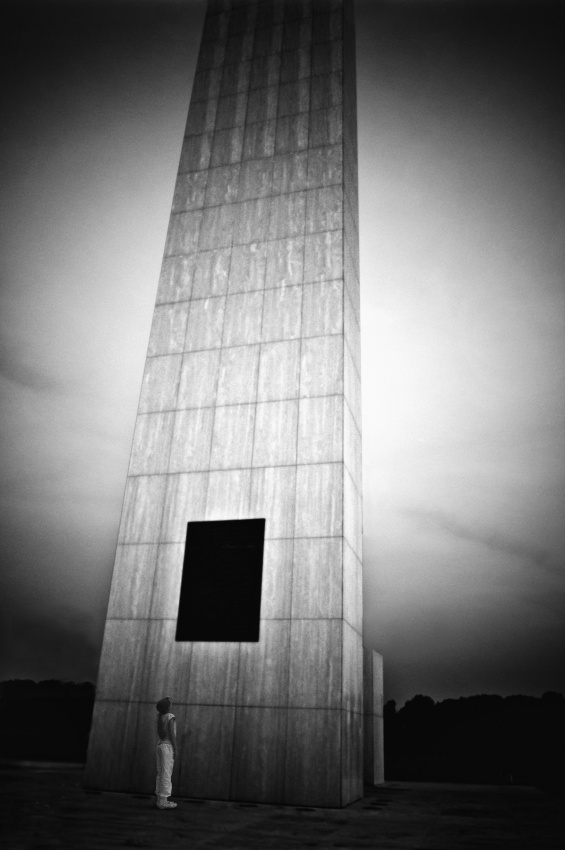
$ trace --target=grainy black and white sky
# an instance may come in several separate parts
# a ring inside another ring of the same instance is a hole
[[[478,693],[534,693],[565,689],[565,282],[565,123],[561,85],[563,26],[562,4],[531,0],[357,0],[363,363],[365,639],[385,654],[385,697],[402,701],[420,692],[438,699]],[[126,472],[152,312],[204,10],[202,0],[8,0],[2,5],[1,244],[0,335],[1,470],[0,475],[1,677],[95,679]]]

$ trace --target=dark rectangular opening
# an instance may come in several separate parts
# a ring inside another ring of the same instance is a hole
[[[265,519],[258,519],[191,522],[187,524],[186,543],[177,622],[176,641],[255,642],[259,640],[262,574]]]

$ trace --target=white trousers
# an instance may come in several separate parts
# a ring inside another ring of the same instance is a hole
[[[174,753],[172,745],[170,741],[165,740],[158,743],[156,749],[156,764],[157,768],[156,787],[155,795],[160,796],[169,797],[172,793],[172,783],[171,779],[172,775],[174,760]]]

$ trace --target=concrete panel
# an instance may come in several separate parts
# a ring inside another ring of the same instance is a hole
[[[343,623],[343,646],[342,655],[343,661],[342,676],[342,707],[348,712],[363,714],[363,654],[362,635],[347,623]]]
[[[171,217],[165,250],[166,255],[172,255],[192,253],[197,247],[201,223],[203,219],[203,212],[199,209],[198,211],[186,212],[173,215]]]
[[[257,29],[255,37],[254,48],[253,53],[254,57],[264,57],[269,55],[278,53],[281,49],[282,43],[283,27],[281,21],[275,21],[271,18],[267,19],[268,15],[281,13],[280,7],[271,8],[271,4],[259,4],[258,9]],[[272,58],[277,58],[280,64],[280,56]],[[275,80],[278,83],[278,73]]]
[[[164,413],[151,413],[138,415],[135,425],[129,471],[129,475],[145,475],[167,472],[174,418],[174,413],[166,412]]]
[[[148,617],[150,611],[154,576],[157,558],[157,544],[143,544],[141,545],[118,545],[115,559],[113,577],[107,613],[108,618],[118,618],[131,619]]]
[[[364,708],[365,713],[373,714],[379,716],[383,716],[383,660],[380,654],[371,649],[364,648],[364,653],[363,666],[365,685],[364,690],[365,699]]]
[[[262,332],[263,343],[287,339],[299,338],[301,329],[302,297],[302,286],[288,286],[265,290]]]
[[[155,705],[157,701],[165,695],[170,695],[174,703],[186,700],[188,696],[189,686],[189,675],[191,663],[192,644],[188,642],[175,642],[175,635],[177,623],[175,611],[175,619],[150,620],[147,636],[147,654],[143,671],[143,679],[141,691],[143,699]],[[174,705],[172,711],[176,713]]]
[[[342,149],[341,145],[316,148],[308,151],[308,164],[307,187],[311,189],[337,184],[341,185],[343,180]]]
[[[281,60],[281,55],[269,55],[259,56],[251,61],[250,83],[250,89],[253,89],[277,84],[279,79]]]
[[[218,68],[214,68],[201,71],[195,74],[192,93],[192,102],[215,99],[219,96],[222,70]]]
[[[343,618],[357,631],[362,633],[362,563],[345,540],[343,543]]]
[[[160,275],[156,303],[166,303],[187,300],[191,297],[192,278],[194,266],[194,257],[191,255],[186,257],[180,256],[164,258]]]
[[[244,161],[270,157],[274,154],[275,148],[276,120],[264,120],[252,124],[246,125],[245,132],[242,157]]]
[[[257,515],[250,511],[251,469],[239,469],[228,471],[214,471],[209,473],[209,482],[206,503],[205,520],[238,519],[249,518]]]
[[[289,683],[289,706],[296,708],[341,708],[342,656],[342,620],[317,619],[292,620],[291,624]]]
[[[299,464],[335,462],[343,460],[343,396],[337,395],[304,399],[300,399],[297,458]]]
[[[294,51],[287,51],[282,54],[281,71],[281,83],[286,83],[295,80],[310,76],[310,48],[308,46]]]
[[[315,16],[314,21],[314,26],[312,39],[314,44],[327,41],[334,40],[342,37],[342,9],[331,3],[327,3],[321,5],[322,13]]]
[[[216,395],[220,356],[220,349],[186,353],[183,358],[178,391],[178,400],[176,405],[179,409],[205,407],[213,405]]]
[[[138,412],[143,413],[169,410],[175,407],[182,361],[182,355],[151,357],[147,359],[143,379]]]
[[[279,95],[279,90],[278,86],[270,86],[251,90],[249,97],[249,102],[247,114],[247,123],[250,124],[275,119],[277,115],[277,106]]]
[[[208,480],[208,473],[202,472],[195,472],[165,476],[167,482],[160,538],[162,542],[179,543],[184,543],[186,536],[186,524],[190,521],[202,521],[205,517],[205,508]]]
[[[84,782],[86,788],[120,791],[131,790],[132,755],[135,745],[138,708],[138,703],[122,702],[108,702],[97,698],[94,708],[89,740],[89,747]]]
[[[267,246],[268,252],[267,257],[266,288],[285,286],[302,283],[304,264],[304,238],[295,238],[269,242]]]
[[[255,401],[260,350],[260,345],[243,345],[222,350],[219,374],[219,380],[217,400],[217,404],[223,405]]]
[[[283,42],[282,46],[285,51],[298,49],[309,45],[312,37],[312,17],[300,17],[285,21],[284,27]]]
[[[269,198],[261,197],[236,204],[235,208],[233,244],[245,244],[257,242],[264,240],[266,236],[269,218],[270,202]]]
[[[193,135],[185,137],[181,151],[179,169],[179,173],[183,173],[208,169],[210,162],[213,134],[210,132],[199,135]]]
[[[263,344],[261,347],[258,390],[258,401],[274,400],[297,397],[299,388],[300,346],[300,340],[285,341]]]
[[[243,62],[247,62],[251,59],[253,43],[252,33],[231,33],[227,40],[226,47],[225,64],[232,65]],[[223,91],[237,90],[237,86],[229,86],[226,80],[226,85],[223,86]]]
[[[351,300],[356,318],[359,323],[360,319],[360,291],[358,282],[359,280],[359,272],[357,266],[357,258],[352,256],[348,238],[346,232],[344,243],[344,274],[346,286]]]
[[[364,701],[364,729],[365,733],[364,750],[364,779],[367,784],[381,784],[384,780],[384,750],[383,727],[383,657],[371,649],[363,648]]]
[[[271,209],[269,229],[269,240],[276,240],[302,236],[304,232],[306,201],[306,192],[294,192],[287,195],[279,195],[271,200]]]
[[[353,418],[360,431],[361,428],[361,394],[360,379],[355,367],[349,347],[346,345],[344,348],[344,366],[343,370],[344,380],[344,395]]]
[[[246,91],[240,91],[238,93],[219,98],[215,128],[216,131],[233,128],[244,124],[246,115],[248,95]]]
[[[186,727],[189,731],[187,745],[185,749],[186,756],[183,760],[179,775],[177,793],[184,796],[208,799],[227,800],[230,796],[230,778],[234,729],[235,708],[211,705],[187,705],[186,710]]]
[[[361,559],[362,555],[362,507],[361,496],[355,486],[349,472],[345,469],[343,477],[343,529],[344,537],[358,557]]]
[[[205,42],[201,43],[197,65],[197,72],[220,66],[224,63],[226,46],[224,39],[219,41]],[[212,12],[212,3],[207,11]],[[221,2],[217,7],[222,8]]]
[[[206,188],[207,174],[205,171],[197,171],[178,175],[173,198],[172,209],[174,213],[198,209],[204,206],[204,200]]]
[[[290,645],[290,620],[260,620],[260,639],[257,643],[251,642],[240,643],[240,651],[236,701],[238,705],[251,706],[287,707],[288,701],[289,653]]]
[[[313,76],[332,73],[341,70],[342,66],[342,45],[341,40],[335,40],[318,44],[314,44],[312,48],[312,58],[311,63]]]
[[[287,83],[281,85],[278,106],[278,116],[281,117],[289,116],[304,112],[308,112],[310,103],[310,82],[309,78],[299,80]]]
[[[342,501],[342,465],[338,463],[298,466],[297,471],[295,536],[300,537],[317,536],[321,537],[340,536],[343,532]]]
[[[342,110],[340,106],[321,109],[311,113],[309,144],[311,148],[328,145],[334,145],[340,142],[342,134]]]
[[[212,469],[233,469],[251,466],[255,412],[255,405],[243,404],[216,408],[213,432],[212,447],[210,464]]]
[[[317,233],[305,237],[304,282],[340,279],[343,273],[343,237],[341,231],[332,231],[324,233]]]
[[[205,196],[206,206],[214,206],[233,202],[237,199],[240,165],[236,164],[209,169],[206,173],[207,177],[207,183]]]
[[[260,290],[264,287],[266,268],[267,245],[263,243],[253,243],[246,245],[234,246],[232,252],[229,286],[228,290],[230,294],[247,291]]]
[[[219,43],[224,42],[227,37],[229,23],[230,17],[228,13],[219,13],[207,15],[205,19],[202,37],[202,42],[215,41]]]
[[[196,704],[222,705],[235,704],[238,671],[239,643],[191,642],[192,649],[187,702]]]
[[[223,346],[229,346],[248,345],[260,342],[261,336],[261,327],[263,300],[263,291],[252,291],[227,296],[226,304],[223,335]]]
[[[220,347],[221,343],[225,305],[225,297],[208,298],[191,302],[189,312],[185,346],[188,351],[207,349]]]
[[[266,517],[265,539],[274,538],[292,537],[294,532],[296,473],[296,467],[269,467],[253,470],[252,477],[251,504],[251,516]]]
[[[297,115],[282,117],[277,120],[276,132],[275,151],[276,154],[289,154],[300,151],[304,151],[308,148],[310,113],[302,113]]]
[[[185,134],[187,136],[192,136],[210,133],[214,130],[218,101],[217,99],[212,99],[205,101],[191,102],[189,110]]]
[[[227,290],[231,253],[229,248],[200,252],[195,255],[195,263],[192,295],[192,299],[207,298],[218,295],[224,295]]]
[[[383,784],[385,780],[384,769],[384,759],[382,756],[384,752],[384,729],[383,718],[375,715],[364,715],[364,769],[363,774],[364,782],[369,785],[376,785]]]
[[[339,394],[343,393],[343,338],[340,334],[320,337],[303,340],[301,355],[300,396],[305,397]]]
[[[342,805],[347,805],[363,797],[363,715],[347,711],[343,711],[341,716],[342,728]]]
[[[240,175],[238,199],[243,201],[255,198],[266,197],[270,195],[272,187],[273,163],[271,159],[264,159],[250,160],[242,163]]]
[[[306,233],[310,233],[341,229],[343,225],[343,193],[342,188],[339,184],[325,187],[307,191]]]
[[[106,620],[102,653],[103,661],[100,666],[97,684],[97,698],[103,700],[130,701],[140,700],[142,694],[142,681],[148,633],[148,621],[143,619],[133,619],[129,620]]]
[[[332,807],[339,807],[341,803],[341,712],[337,710],[325,710],[315,711],[307,710],[289,710],[288,714],[285,789],[284,803],[290,804]]]
[[[232,799],[245,801],[268,802],[281,801],[284,791],[284,756],[286,740],[286,731],[287,709],[273,708],[240,707],[236,711],[231,793]]]
[[[243,145],[244,131],[242,126],[224,130],[216,131],[213,136],[210,163],[211,167],[215,167],[237,163],[241,160],[241,156]]]
[[[361,443],[361,436],[347,404],[343,409],[344,423],[344,460],[347,468],[358,490],[361,492],[362,470]]]
[[[303,302],[303,323],[302,330],[303,336],[319,336],[339,333],[343,333],[343,285],[341,281],[330,281],[318,283],[310,283],[304,287]]]
[[[202,224],[198,246],[201,251],[227,247],[231,247],[232,235],[232,231],[234,220],[234,205],[225,205],[207,208],[202,213]],[[237,132],[235,131],[222,131],[225,133],[231,134]],[[216,165],[226,164],[221,162]]]
[[[138,476],[127,479],[119,535],[119,543],[145,543],[158,542],[167,476],[163,475],[154,475],[150,476]]]
[[[232,94],[239,91],[243,91],[249,88],[250,78],[250,62],[238,62],[238,64],[224,66],[224,70],[220,90],[221,95]]]
[[[212,408],[199,408],[179,411],[175,415],[172,437],[172,444],[169,458],[168,471],[174,473],[197,471],[203,471],[209,468],[214,412]]]
[[[312,77],[311,98],[312,110],[318,110],[326,108],[340,106],[343,100],[342,71],[336,71],[328,74],[319,75]]]
[[[315,538],[311,539],[295,539],[294,546],[292,573],[292,618],[328,618],[338,618],[342,616],[342,567],[341,558],[342,544],[339,538]]]
[[[293,539],[265,539],[264,544],[261,607],[261,619],[290,618],[291,606],[291,594],[293,567]]]
[[[252,462],[253,466],[268,466],[287,465],[296,463],[296,459],[298,412],[298,403],[295,399],[288,401],[276,401],[257,404]]]
[[[346,290],[344,301],[344,321],[345,335],[356,370],[359,375],[361,374],[360,330],[359,324],[355,315],[349,295]]]
[[[306,180],[308,160],[308,154],[305,150],[293,153],[275,156],[273,159],[273,195],[280,195],[298,191],[304,188]]]
[[[157,561],[150,614],[151,618],[164,619],[176,619],[178,614],[179,599],[185,548],[184,542],[169,544],[161,544],[158,550]]]

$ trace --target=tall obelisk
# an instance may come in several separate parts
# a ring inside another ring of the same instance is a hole
[[[209,0],[171,214],[128,473],[100,670],[86,776],[90,787],[151,792],[154,786],[154,703],[164,695],[172,696],[180,746],[172,787],[179,796],[340,807],[362,796],[363,680],[361,542],[362,532],[359,274],[355,54],[353,9],[349,0]]]

